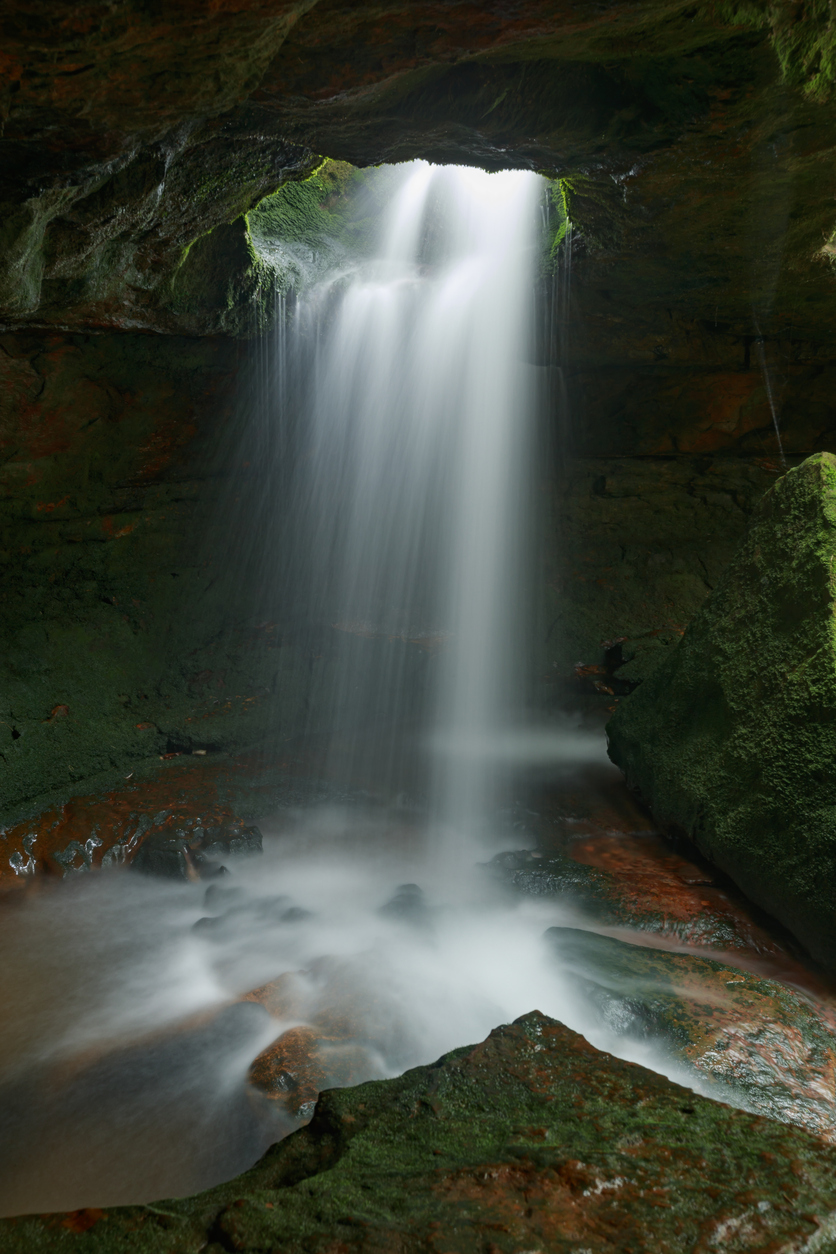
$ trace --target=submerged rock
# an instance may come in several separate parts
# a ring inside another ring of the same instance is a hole
[[[392,898],[379,908],[378,913],[381,917],[388,918],[418,928],[424,928],[428,926],[431,916],[423,890],[417,884],[407,883],[399,886]]]
[[[274,1147],[244,1176],[195,1197],[142,1206],[0,1221],[0,1246],[10,1254],[123,1250],[141,1254],[199,1250],[280,1251],[285,1254],[446,1251],[501,1254],[534,1249],[562,1254],[635,1254],[689,1251],[827,1251],[836,1237],[836,1151],[802,1130],[714,1103],[645,1069],[596,1051],[582,1037],[535,1011],[476,1045],[464,1047],[395,1079],[322,1094],[310,1124]]]
[[[697,955],[663,951],[572,928],[555,927],[545,934],[560,960],[563,973],[568,975],[605,1027],[621,1036],[657,1041],[667,1055],[698,1072],[702,1080],[719,1085],[716,1096],[741,1100],[753,1111],[802,1126],[833,1143],[836,1139],[836,1010],[782,984]]]
[[[618,706],[608,726],[610,756],[647,801],[660,824],[685,831],[708,857],[725,871],[759,904],[783,922],[829,970],[836,970],[836,640],[834,636],[836,532],[836,456],[820,452],[778,480],[756,508],[746,540],[680,642],[645,682]]]

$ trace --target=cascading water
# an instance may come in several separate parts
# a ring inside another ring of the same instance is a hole
[[[293,366],[278,403],[304,415],[307,429],[295,487],[293,552],[306,554],[306,622],[335,635],[334,658],[309,703],[320,720],[355,738],[353,770],[387,780],[386,754],[406,731],[435,739],[434,810],[441,825],[461,831],[476,828],[491,799],[496,739],[518,710],[522,672],[523,531],[533,405],[532,368],[525,360],[531,338],[542,178],[525,172],[494,173],[415,162],[408,168],[383,220],[377,257],[349,273],[333,275],[300,302],[279,354]]]
[[[164,885],[115,869],[44,889],[0,915],[0,1002],[0,1212],[5,1214],[141,1201],[198,1189],[239,1172],[294,1123],[246,1087],[247,1068],[270,1041],[301,1025],[351,1021],[351,1039],[321,1052],[325,1085],[396,1074],[538,1006],[619,1054],[654,1063],[649,1046],[619,1039],[602,1028],[542,943],[547,926],[581,921],[565,901],[504,895],[485,873],[451,874],[451,849],[473,862],[521,703],[526,516],[535,387],[526,357],[531,329],[539,178],[527,173],[494,174],[415,163],[401,172],[374,258],[332,276],[310,291],[277,336],[272,363],[260,374],[275,410],[264,449],[283,521],[281,533],[259,533],[259,544],[283,557],[279,581],[287,618],[311,658],[305,696],[311,732],[324,732],[353,781],[374,780],[388,797],[403,762],[429,743],[433,751],[424,808],[310,808],[265,828],[265,858],[236,864],[223,885]],[[600,739],[573,734],[548,740],[549,762],[606,761]],[[239,998],[268,980],[285,990],[271,1013]]]

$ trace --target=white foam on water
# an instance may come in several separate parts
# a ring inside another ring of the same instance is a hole
[[[593,1044],[693,1085],[696,1080],[650,1045],[607,1031],[542,937],[549,926],[587,926],[569,900],[511,895],[476,863],[458,880],[439,868],[435,834],[394,812],[367,813],[332,807],[309,810],[265,838],[265,855],[241,861],[207,893],[206,883],[167,885],[123,870],[93,874],[35,892],[0,914],[2,1028],[0,1042],[0,1212],[5,1214],[135,1202],[196,1191],[247,1168],[271,1142],[296,1126],[247,1087],[247,1069],[258,1053],[290,1026],[343,1018],[350,1023],[350,1039],[324,1050],[331,1083],[340,1082],[344,1050],[351,1052],[355,1080],[389,1077],[486,1036],[491,1029],[536,1008],[583,1033]],[[292,976],[292,996],[281,1018],[273,1019],[258,1005],[235,1003],[242,993],[284,976]],[[419,885],[418,907],[398,910],[399,885]]]

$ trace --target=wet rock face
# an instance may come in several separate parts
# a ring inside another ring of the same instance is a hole
[[[614,437],[599,429],[597,450],[593,436],[586,432],[587,454],[568,460],[554,483],[546,485],[548,506],[541,583],[542,676],[548,689],[559,696],[598,692],[605,700],[628,695],[668,653],[718,581],[744,535],[753,509],[780,473],[780,461],[762,456],[741,456],[738,450],[706,456],[617,455]],[[590,406],[583,411],[589,425],[601,419],[601,411]],[[667,437],[678,432],[679,413],[668,416]],[[639,442],[638,430],[629,437]]]
[[[216,456],[235,420],[234,386],[240,357],[234,341],[114,334],[0,336],[0,766],[3,774],[2,821],[114,784],[143,765],[182,751],[209,755],[253,743],[278,723],[269,699],[275,662],[285,674],[283,711],[299,710],[275,620],[228,582],[236,563],[228,559],[234,508],[225,495],[231,472],[242,469],[231,455]]]
[[[635,1065],[599,1053],[562,1025],[536,1012],[495,1031],[480,1045],[456,1050],[431,1066],[416,1068],[398,1079],[323,1093],[310,1124],[272,1149],[248,1174],[196,1197],[139,1207],[1,1222],[3,1248],[13,1254],[31,1250],[100,1251],[125,1248],[144,1254],[180,1249],[317,1251],[444,1250],[508,1252],[536,1247],[564,1254],[583,1248],[601,1254],[694,1250],[827,1249],[836,1197],[834,1150],[805,1132],[707,1100]]]
[[[836,439],[830,335],[833,283],[827,246],[834,224],[830,163],[836,115],[823,90],[811,96],[803,51],[816,33],[813,13],[688,13],[666,0],[600,10],[551,0],[509,9],[504,3],[351,5],[264,0],[209,7],[195,0],[164,13],[136,6],[12,4],[1,52],[10,87],[0,106],[0,327],[143,329],[194,336],[245,336],[264,328],[274,312],[274,276],[257,246],[263,198],[280,187],[297,192],[315,164],[314,151],[362,164],[416,157],[559,172],[576,229],[571,297],[537,364],[560,378],[559,446],[569,459],[548,527],[555,538],[543,576],[542,675],[549,689],[572,684],[575,665],[604,668],[582,677],[604,697],[623,695],[652,670],[716,581],[778,454],[763,367],[766,362],[789,456],[799,457]],[[27,719],[26,737],[9,756],[15,803],[133,762],[144,738],[158,751],[192,740],[192,694],[217,709],[217,684],[233,697],[226,747],[258,740],[264,693],[280,673],[292,723],[301,698],[300,666],[286,649],[279,666],[243,663],[245,633],[224,622],[222,648],[205,649],[221,610],[192,612],[210,580],[148,593],[148,576],[194,533],[194,514],[217,504],[194,473],[195,443],[178,463],[189,493],[132,491],[137,472],[200,435],[222,372],[232,375],[232,345],[139,351],[140,337],[88,339],[76,372],[79,344],[27,332],[27,342],[5,340],[1,355],[3,444],[16,452],[3,474],[16,502],[2,541],[11,578],[9,658],[22,643],[47,661],[39,680],[25,688],[11,675],[9,711]],[[176,666],[163,665],[161,706],[123,721],[115,699],[141,701],[147,660],[156,671],[163,625],[174,621],[172,588],[206,636],[175,641]],[[91,711],[86,682],[72,677],[89,646],[100,650],[105,681]],[[84,561],[70,564],[64,539],[76,507],[84,528],[107,543],[75,548]],[[37,785],[25,757],[37,737],[50,774]],[[96,582],[120,603],[116,612],[88,605]],[[109,460],[119,491],[88,492]],[[73,682],[53,700],[54,677],[63,665]],[[80,762],[62,751],[70,727]],[[196,648],[201,657],[191,670],[178,659]]]
[[[719,1099],[731,1100],[755,1112],[798,1125],[833,1143],[836,1139],[836,1011],[832,1004],[820,1003],[787,986],[695,954],[665,952],[576,929],[556,927],[545,934],[563,970],[606,1029],[631,1039],[654,1041],[669,1058],[680,1062]]]
[[[833,808],[836,708],[833,625],[834,595],[832,565],[836,551],[836,457],[819,453],[778,481],[757,508],[747,537],[723,577],[678,644],[636,692],[620,702],[608,727],[610,755],[646,800],[661,823],[684,830],[712,861],[729,873],[747,894],[790,928],[828,968],[836,968],[836,826]]]
[[[223,755],[197,756],[187,753],[147,759],[116,786],[73,799],[0,829],[0,890],[25,887],[36,876],[67,878],[96,869],[132,866],[145,873],[185,879],[214,878],[228,859],[237,855],[262,852],[261,832],[239,816],[275,804],[276,792],[269,786],[279,773],[275,764],[233,761]]]

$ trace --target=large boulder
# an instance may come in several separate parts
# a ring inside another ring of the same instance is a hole
[[[92,1207],[67,1214],[0,1220],[0,1246],[5,1254],[244,1254],[534,1254],[714,1254],[831,1252],[836,1238],[836,1150],[801,1129],[710,1101],[647,1070],[598,1051],[564,1025],[535,1011],[495,1030],[480,1045],[463,1047],[397,1078],[322,1093],[310,1124],[276,1145],[245,1175],[191,1198],[103,1211]]]
[[[782,921],[826,967],[836,970],[836,636],[834,629],[836,534],[836,456],[819,452],[776,481],[755,510],[747,536],[720,581],[671,654],[633,694],[619,704],[608,726],[610,756],[648,803],[660,824],[685,832],[712,861],[730,875],[752,899]]]
[[[610,1033],[636,1041],[652,1041],[659,1053],[675,1063],[680,1077],[691,1075],[691,1082],[715,1098],[740,1104],[755,1113],[800,1126],[836,1145],[836,1098],[833,1081],[836,1070],[836,1008],[786,984],[695,954],[658,949],[571,927],[551,927],[544,936],[561,965],[563,977],[577,989],[588,1012]]]

